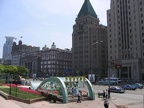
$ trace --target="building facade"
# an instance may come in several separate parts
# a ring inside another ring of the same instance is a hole
[[[100,75],[104,73],[107,69],[107,27],[103,25],[99,24],[99,19],[96,14],[89,0],[85,0],[80,10],[73,26],[72,41],[72,45],[73,63],[73,70],[74,74],[75,72],[79,75],[97,74]]]
[[[39,74],[41,74],[40,65],[41,60],[40,62],[41,57],[39,55],[39,51],[34,51],[36,52],[28,52],[24,54],[21,55],[20,60],[20,65],[26,67],[29,71],[28,75],[26,75],[30,78],[34,78],[42,76]]]
[[[71,75],[72,59],[72,52],[68,49],[63,50],[63,49],[56,48],[56,45],[53,43],[51,47],[51,48],[46,47],[46,46],[42,48],[43,49],[39,52],[41,59],[41,76],[43,77],[58,76],[69,76]]]
[[[11,54],[13,42],[14,37],[6,36],[5,35],[6,41],[3,47],[3,58],[4,60],[8,59],[11,60]]]
[[[4,61],[1,57],[0,60],[0,64],[3,64]]]
[[[40,50],[40,47],[36,47],[29,45],[22,44],[22,42],[20,39],[18,44],[15,43],[17,42],[13,42],[12,51],[11,55],[12,53],[12,59],[11,64],[17,66],[21,65],[20,61],[21,57],[21,56],[33,53]]]
[[[111,64],[121,64],[121,68],[114,68],[110,68],[110,75],[112,75],[121,78],[131,78],[135,80],[135,81],[139,81],[144,80],[144,1],[142,0],[111,0],[111,3],[110,8],[107,12],[107,16],[108,36],[108,60],[110,63],[109,67],[110,66],[111,67]]]
[[[40,49],[41,48],[29,45],[22,44],[22,42],[20,39],[18,44],[15,43],[17,42],[13,42],[12,50],[12,54],[11,52],[12,56],[11,65],[20,66],[20,65],[25,67],[28,68],[29,71],[28,76],[31,77],[35,77],[36,75],[36,73],[38,73],[40,68],[39,67],[38,63],[40,62],[38,61],[39,59],[38,53],[37,53]]]

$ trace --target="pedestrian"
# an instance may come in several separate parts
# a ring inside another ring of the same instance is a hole
[[[105,95],[106,100],[108,97],[108,90],[106,88]]]
[[[71,93],[72,91],[72,98],[74,98],[74,90],[73,87]]]
[[[80,100],[81,96],[81,91],[79,89],[78,96],[77,103],[79,103],[80,102],[81,104],[81,98]]]
[[[105,108],[109,108],[109,104],[108,99],[105,99],[104,102],[104,106]]]
[[[110,89],[108,89],[108,98],[110,98]]]
[[[105,90],[103,90],[103,100],[105,97]]]

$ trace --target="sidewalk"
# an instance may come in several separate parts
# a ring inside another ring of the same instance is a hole
[[[104,102],[103,98],[97,98],[96,96],[96,100],[89,100],[83,101],[80,103],[74,102],[70,102],[66,104],[60,103],[61,102],[53,103],[46,101],[42,101],[30,104],[27,104],[13,100],[6,100],[2,97],[0,95],[0,108],[104,108],[103,104]],[[109,99],[109,108],[142,108],[142,103],[135,103],[133,100],[133,102],[128,100],[116,98],[113,98]],[[121,106],[125,105],[125,107],[118,107],[118,106],[122,105]]]
[[[0,96],[0,108],[22,108],[19,106],[11,100],[5,100],[4,98]]]
[[[65,104],[59,102],[55,103],[51,103],[47,101],[42,101],[30,104],[27,104],[13,100],[6,100],[2,97],[0,95],[0,108],[88,108],[86,107],[91,108],[104,108],[103,103],[104,102],[102,98],[97,98],[96,96],[96,100],[90,100],[82,101],[81,103],[73,102],[72,102]],[[117,108],[110,100],[109,102],[109,108]]]

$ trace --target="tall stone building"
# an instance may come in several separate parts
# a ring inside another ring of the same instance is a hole
[[[27,45],[23,44],[21,40],[20,39],[17,45],[16,42],[13,42],[12,50],[11,55],[12,55],[12,59],[11,64],[17,66],[21,65],[21,60],[20,60],[23,55],[27,55],[31,53],[33,53],[40,50],[40,47],[36,47],[29,45]]]
[[[110,75],[113,75],[122,78],[131,78],[137,81],[144,80],[144,0],[111,0],[111,3],[110,8],[107,12],[108,32],[108,61],[115,65],[117,64],[121,64],[121,68],[120,69],[116,68],[114,68],[110,70]]]
[[[38,74],[41,74],[40,66],[41,60],[40,62],[41,58],[39,54],[39,51],[34,51],[36,52],[31,52],[23,53],[20,58],[20,65],[25,67],[28,68],[29,72],[27,75],[29,78],[33,78],[41,76]]]
[[[72,41],[72,45],[73,63],[73,70],[74,74],[76,71],[78,74],[79,75],[98,74],[100,75],[107,70],[107,27],[103,25],[99,24],[99,19],[96,14],[89,0],[85,0],[77,17],[73,26]]]
[[[13,42],[12,51],[11,55],[12,55],[11,65],[20,66],[20,65],[25,67],[28,68],[29,71],[28,76],[31,77],[35,77],[38,72],[40,72],[40,58],[38,54],[38,52],[40,49],[40,47],[30,46],[32,45],[27,45],[23,44],[21,40],[20,39],[17,45],[16,42]]]

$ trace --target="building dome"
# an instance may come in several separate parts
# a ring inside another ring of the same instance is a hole
[[[16,44],[16,42],[13,42],[13,46],[17,45]]]
[[[22,41],[20,39],[19,41],[19,45],[22,45]]]
[[[56,49],[56,46],[54,42],[53,43],[51,46],[52,49]]]

